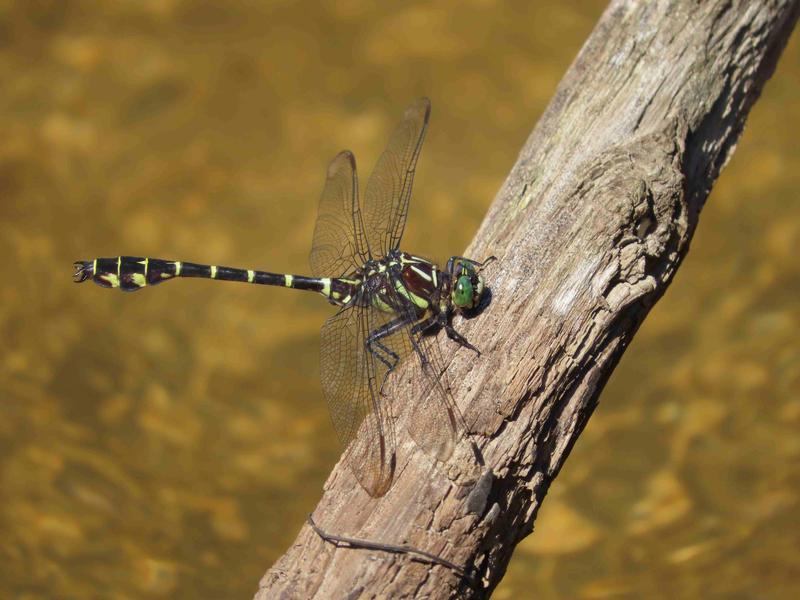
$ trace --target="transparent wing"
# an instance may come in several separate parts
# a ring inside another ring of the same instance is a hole
[[[460,412],[449,390],[444,373],[444,365],[437,336],[425,333],[414,327],[409,327],[397,333],[406,349],[404,355],[409,356],[410,368],[403,370],[411,389],[407,398],[403,400],[397,397],[396,386],[400,381],[400,377],[394,377],[387,392],[403,405],[403,411],[407,416],[407,428],[411,436],[420,447],[439,461],[446,461],[451,455],[458,441],[466,429]],[[407,312],[410,317],[413,313],[410,306]]]
[[[313,275],[331,277],[342,276],[363,265],[367,258],[366,243],[364,239],[358,197],[358,185],[355,158],[350,151],[342,151],[329,164],[325,185],[320,199],[310,258],[310,264]]]
[[[412,386],[411,405],[409,409],[408,430],[414,441],[429,454],[441,462],[449,459],[458,441],[465,431],[464,421],[447,386],[437,335],[416,335],[409,332],[415,346],[416,362],[422,375],[415,378]]]
[[[392,135],[386,149],[379,159],[368,181],[365,193],[364,212],[364,221],[369,252],[373,258],[379,258],[399,246],[406,220],[416,165],[421,149],[430,113],[430,101],[426,98],[420,98],[405,110],[403,119]]]
[[[345,450],[345,458],[361,485],[371,496],[380,496],[387,492],[393,479],[395,446],[393,425],[390,417],[388,404],[380,394],[380,387],[388,368],[366,348],[365,342],[370,331],[381,325],[377,311],[349,306],[327,320],[322,329],[321,352],[321,375],[323,391],[327,400],[335,429]]]

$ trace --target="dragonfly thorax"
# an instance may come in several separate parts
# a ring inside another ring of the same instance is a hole
[[[434,305],[438,304],[440,287],[442,280],[438,267],[429,261],[397,250],[392,250],[384,257],[378,260],[370,260],[365,263],[361,271],[363,278],[359,287],[359,297],[362,306],[371,306],[385,313],[410,314],[421,317]]]

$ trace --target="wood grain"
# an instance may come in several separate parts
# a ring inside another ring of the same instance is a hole
[[[304,525],[295,542],[262,579],[256,598],[413,598],[483,597],[499,583],[516,544],[531,532],[540,503],[593,410],[604,384],[652,305],[661,297],[686,253],[706,197],[735,148],[750,109],[773,70],[800,13],[799,0],[614,0],[603,14],[526,143],[465,256],[479,259],[494,254],[499,260],[486,269],[494,300],[483,314],[469,321],[457,319],[456,326],[484,352],[480,359],[441,340],[451,387],[482,457],[481,466],[465,442],[447,464],[436,464],[414,445],[403,428],[404,415],[416,406],[397,406],[398,470],[394,485],[383,499],[369,498],[342,462],[332,472],[313,516],[320,527],[339,535],[410,545],[441,556],[475,573],[480,589],[471,588],[451,569],[373,550],[334,548]],[[393,398],[407,397],[413,373],[402,372]]]

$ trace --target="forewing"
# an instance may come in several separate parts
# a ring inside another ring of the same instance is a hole
[[[310,266],[314,276],[336,277],[344,275],[363,265],[367,257],[358,198],[358,185],[355,158],[350,151],[342,151],[329,164],[325,185],[320,199],[310,258]]]
[[[334,426],[345,451],[345,459],[361,485],[371,496],[382,496],[389,488],[393,479],[395,446],[393,426],[390,417],[387,403],[380,395],[380,384],[386,371],[385,366],[366,350],[365,341],[371,327],[370,310],[355,306],[345,308],[326,321],[322,329],[321,350],[321,376],[323,391],[328,402]]]
[[[430,101],[426,98],[420,98],[406,109],[402,121],[392,134],[386,149],[379,159],[368,181],[365,193],[364,212],[364,221],[369,251],[374,259],[387,255],[389,250],[398,248],[405,224],[411,195],[416,164],[421,150],[430,113]]]

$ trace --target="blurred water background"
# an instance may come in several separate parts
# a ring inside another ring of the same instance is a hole
[[[198,0],[0,1],[0,334],[0,596],[7,598],[248,598],[262,574],[293,540],[339,453],[318,380],[318,330],[332,308],[314,294],[187,280],[131,295],[71,283],[71,261],[127,253],[305,274],[317,202],[328,160],[343,147],[356,152],[364,179],[407,103],[421,94],[433,98],[433,114],[403,247],[441,260],[464,249],[555,87],[604,8],[605,1],[378,3],[349,0],[330,2],[215,2]],[[800,526],[798,522],[800,393],[800,208],[796,191],[800,182],[800,44],[795,36],[752,114],[736,154],[710,196],[689,256],[663,300],[654,308],[608,385],[597,410],[545,502],[534,535],[522,542],[495,597],[579,598],[678,597],[791,598],[800,596]]]

